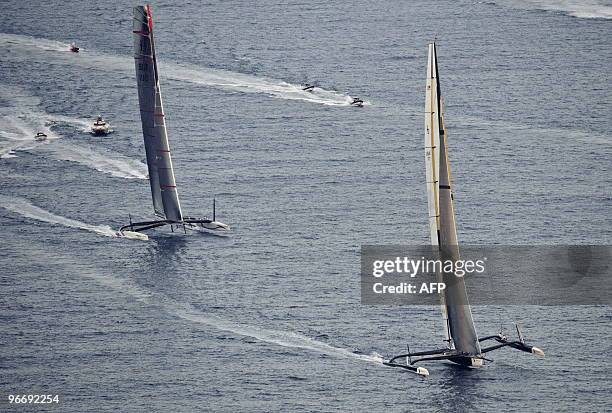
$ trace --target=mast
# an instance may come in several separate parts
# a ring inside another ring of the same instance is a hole
[[[436,259],[457,261],[459,254],[451,182],[451,174],[448,158],[446,133],[443,120],[443,101],[441,96],[435,43],[430,43],[429,47],[426,90],[425,115],[425,152],[429,221],[431,242],[437,255]],[[447,287],[440,296],[445,335],[449,347],[453,347],[459,352],[471,355],[478,355],[481,351],[474,325],[463,278],[458,277],[451,273],[437,273],[438,281],[446,283]]]
[[[147,5],[134,7],[133,31],[134,37],[135,63],[142,127],[154,210],[155,214],[167,220],[175,222],[181,222],[183,218],[177,191],[170,150],[161,95],[153,34],[153,25],[151,7]]]
[[[436,265],[439,270],[436,274],[438,281],[446,284],[443,293],[439,293],[447,344],[447,348],[413,352],[404,353],[383,361],[384,365],[405,369],[424,376],[429,376],[428,370],[414,364],[426,361],[439,360],[448,360],[466,366],[483,366],[486,353],[505,347],[509,347],[544,357],[544,353],[540,348],[526,345],[517,324],[518,340],[510,340],[502,333],[479,338],[476,333],[463,277],[447,270],[449,260],[453,262],[453,269],[460,257],[457,237],[447,139],[444,123],[444,103],[441,95],[435,43],[429,43],[424,122],[425,129],[424,146],[426,169],[426,182],[428,198],[428,210],[433,258],[441,262],[443,266]],[[493,339],[497,344],[482,348],[480,343]]]

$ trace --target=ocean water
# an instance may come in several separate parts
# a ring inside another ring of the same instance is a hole
[[[363,307],[359,294],[359,253],[361,244],[426,244],[429,236],[423,158],[423,113],[427,42],[437,39],[460,242],[475,244],[609,244],[612,239],[612,136],[612,3],[608,1],[494,1],[284,2],[156,1],[153,7],[162,88],[179,194],[186,215],[209,215],[216,196],[218,219],[231,225],[234,233],[226,238],[157,230],[147,242],[114,238],[114,231],[129,220],[152,217],[132,58],[131,5],[115,0],[88,2],[23,2],[7,0],[0,16],[0,304],[0,405],[3,412],[29,409],[7,404],[8,394],[59,394],[60,406],[36,406],[35,411],[192,411],[331,412],[494,411],[607,411],[612,406],[609,352],[612,314],[608,306],[552,307],[521,306],[472,308],[478,333],[485,336],[521,321],[526,339],[547,351],[544,360],[506,349],[492,354],[495,361],[481,369],[465,370],[448,363],[428,363],[428,379],[380,365],[381,358],[410,349],[436,348],[443,343],[438,307]],[[115,132],[107,137],[91,137],[86,130],[98,113],[109,120]],[[36,131],[45,131],[51,139],[41,144],[31,140]],[[299,90],[306,81],[321,86],[313,95]],[[66,51],[71,40],[83,47],[79,55]],[[347,104],[356,95],[367,102],[358,109]]]

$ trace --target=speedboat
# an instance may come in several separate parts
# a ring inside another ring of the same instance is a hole
[[[76,53],[78,53],[80,49],[76,44],[76,42],[75,44],[74,42],[70,44],[70,51]]]
[[[47,140],[47,135],[41,132],[38,132],[34,137],[35,140],[39,142],[41,142]]]
[[[107,135],[110,131],[110,125],[100,116],[98,116],[96,120],[92,126],[91,129],[92,134],[97,136],[100,135]]]
[[[315,87],[314,85],[306,84],[302,87],[303,92],[304,91],[314,92],[313,91],[313,90]]]
[[[353,100],[350,104],[350,105],[358,107],[363,107],[364,101],[362,99],[358,98],[353,98]]]

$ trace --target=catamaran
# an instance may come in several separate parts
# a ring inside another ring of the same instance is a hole
[[[435,43],[429,44],[427,74],[425,108],[425,145],[426,179],[431,243],[435,254],[442,260],[459,261],[459,252],[454,209],[450,167],[448,157],[447,135],[444,123],[444,104],[440,89],[436,47]],[[429,375],[428,369],[414,365],[423,361],[438,360],[448,360],[468,367],[478,367],[484,364],[486,353],[504,347],[509,347],[544,357],[544,352],[537,347],[526,345],[517,323],[518,340],[511,340],[502,333],[479,338],[474,325],[465,285],[464,279],[451,272],[437,272],[438,281],[447,284],[440,296],[446,346],[441,349],[417,352],[403,354],[393,357],[383,363],[389,366],[407,369],[421,375]],[[482,347],[481,343],[492,340],[498,343],[487,347]]]
[[[120,228],[120,232],[125,233],[139,232],[163,226],[170,225],[172,231],[178,227],[182,227],[184,231],[188,229],[201,230],[222,235],[230,230],[229,226],[216,220],[215,213],[215,202],[213,198],[213,219],[187,217],[183,215],[178,196],[168,140],[165,118],[162,102],[153,34],[153,23],[151,7],[147,5],[134,7],[133,29],[135,56],[135,63],[141,119],[154,213],[161,219],[142,222],[132,222]]]

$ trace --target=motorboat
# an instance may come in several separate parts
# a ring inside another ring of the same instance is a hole
[[[80,49],[76,44],[76,42],[75,44],[74,42],[70,44],[70,51],[76,53],[78,53]]]
[[[39,142],[46,141],[48,136],[44,133],[40,132],[38,132],[34,137],[35,140]]]
[[[353,98],[352,102],[349,104],[356,107],[363,107],[364,101],[362,99],[358,98]]]
[[[97,136],[102,135],[106,135],[111,132],[110,131],[110,125],[101,117],[103,116],[98,116],[96,120],[93,124],[91,128],[91,130],[92,134]]]

